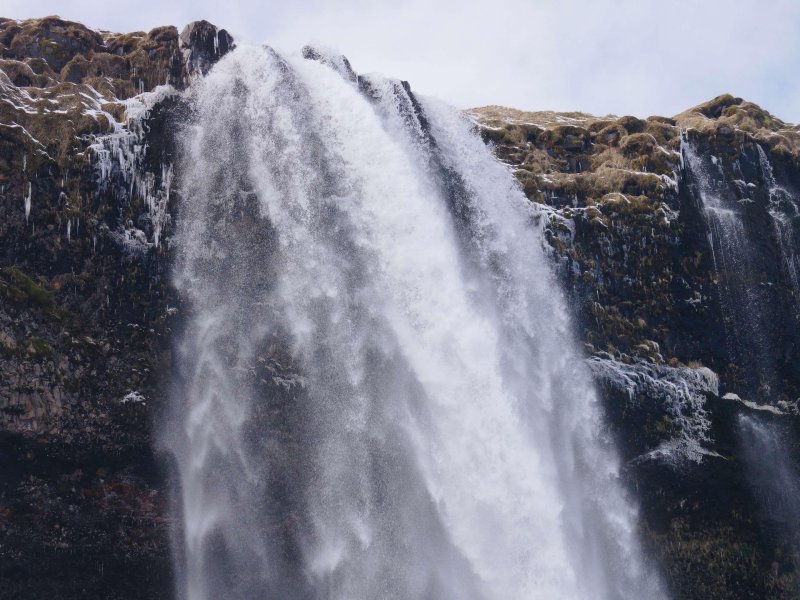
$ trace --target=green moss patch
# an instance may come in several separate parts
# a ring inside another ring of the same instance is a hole
[[[0,270],[0,296],[17,304],[26,304],[32,307],[43,308],[53,308],[55,303],[52,292],[44,288],[19,269],[15,267],[8,267]]]

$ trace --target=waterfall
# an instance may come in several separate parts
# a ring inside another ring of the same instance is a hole
[[[760,145],[756,144],[762,175],[767,188],[769,203],[768,211],[773,220],[776,234],[788,281],[792,287],[797,314],[800,315],[800,272],[798,268],[798,259],[794,250],[795,244],[795,222],[800,215],[797,204],[786,189],[778,185],[775,178],[772,166],[766,153]]]
[[[178,350],[172,414],[163,434],[177,467],[176,515],[180,520],[175,548],[179,596],[188,600],[264,598],[445,600],[662,598],[663,594],[638,545],[636,510],[626,498],[589,374],[574,347],[565,301],[545,261],[537,209],[521,193],[507,169],[493,158],[463,116],[437,101],[417,98],[403,82],[355,75],[346,60],[307,48],[303,57],[283,57],[269,48],[242,46],[225,57],[189,91],[192,105],[181,162],[175,282],[185,301],[185,330]]]
[[[794,562],[798,563],[797,555],[800,550],[800,476],[794,467],[792,457],[788,454],[794,446],[791,442],[793,436],[791,431],[785,431],[785,425],[773,419],[769,420],[750,415],[743,414],[738,416],[739,441],[741,445],[741,452],[756,502],[760,509],[762,528],[767,529],[766,534],[774,537],[778,540],[776,546],[787,545],[790,553],[794,553]]]
[[[764,308],[767,304],[764,292],[759,289],[759,270],[740,205],[730,189],[720,161],[714,156],[707,158],[696,151],[683,133],[681,143],[681,153],[708,227],[709,245],[713,262],[726,334],[733,361],[740,365],[750,365],[749,373],[745,377],[749,393],[769,397],[772,385],[776,380],[765,319],[769,318]]]
[[[711,237],[710,242],[725,324],[735,360],[741,365],[750,367],[748,392],[756,395],[757,402],[741,401],[752,413],[740,413],[737,417],[738,454],[759,513],[761,534],[770,539],[771,545],[795,557],[800,544],[800,529],[797,525],[800,519],[800,480],[794,468],[793,445],[781,429],[791,426],[790,416],[773,406],[762,406],[778,398],[781,390],[774,358],[779,355],[777,336],[769,334],[772,315],[769,292],[762,291],[775,283],[769,280],[766,287],[756,276],[764,265],[753,246],[758,246],[748,235],[745,214],[740,205],[754,201],[746,197],[737,201],[721,166],[712,155],[710,162],[696,151],[683,135],[682,148],[686,167],[696,186],[696,195],[702,206]],[[777,185],[769,159],[760,145],[756,144],[758,162],[767,193],[766,211],[774,225],[779,255],[767,254],[766,260],[782,260],[781,277],[792,290],[797,307],[798,277],[794,247],[794,222],[798,210],[788,191]],[[786,408],[789,403],[784,400],[775,403]],[[764,413],[781,416],[767,418]],[[737,394],[729,396],[740,400]]]

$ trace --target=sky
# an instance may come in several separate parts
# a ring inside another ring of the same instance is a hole
[[[800,124],[800,0],[789,0],[319,0],[196,0],[192,1],[138,0],[0,0],[0,17],[25,18],[53,14],[97,28],[118,31],[147,30],[166,23],[182,27],[190,21],[203,18],[229,30],[238,42],[267,43],[284,52],[295,52],[309,42],[345,53],[358,73],[376,72],[408,80],[416,92],[439,97],[460,108],[497,104],[528,110],[582,111],[600,115],[670,116],[725,92],[756,102],[782,120]]]

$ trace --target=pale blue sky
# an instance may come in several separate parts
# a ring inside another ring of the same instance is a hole
[[[365,0],[225,1],[162,2],[154,0],[0,0],[0,15],[18,18],[56,14],[99,28],[115,30],[145,30],[164,24],[182,25],[202,17],[230,30],[239,40],[268,43],[282,50],[293,51],[310,42],[340,49],[360,72],[379,72],[409,80],[415,90],[440,97],[461,108],[497,103],[524,109],[581,110],[598,114],[671,115],[726,91],[758,103],[783,120],[800,123],[800,0],[505,0],[483,1],[455,0]]]

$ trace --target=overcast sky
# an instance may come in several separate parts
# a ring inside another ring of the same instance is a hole
[[[359,72],[379,72],[409,80],[416,91],[440,97],[461,108],[495,103],[530,110],[579,110],[597,114],[672,115],[726,91],[753,101],[785,120],[800,124],[800,0],[370,0],[296,0],[292,1],[214,0],[175,2],[151,0],[0,0],[0,16],[22,18],[55,14],[98,28],[120,31],[145,30],[164,24],[184,25],[201,17],[229,30],[237,40],[268,43],[283,51],[295,51],[308,42],[340,49]]]

